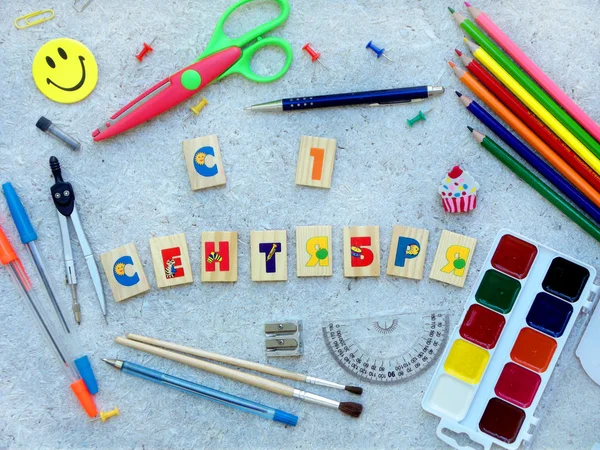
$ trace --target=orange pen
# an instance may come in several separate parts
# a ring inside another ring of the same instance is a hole
[[[532,147],[553,167],[568,180],[584,195],[597,206],[600,207],[600,193],[596,190],[580,175],[573,169],[513,113],[503,104],[471,74],[458,67],[450,61],[449,64],[460,81],[466,86],[489,107]]]
[[[20,260],[2,228],[0,226],[0,263],[7,267],[15,284],[20,290],[41,330],[65,371],[70,381],[70,386],[83,408],[90,417],[95,417],[97,413],[96,405],[92,396],[89,392],[74,363],[64,336],[59,333],[48,319],[44,310],[34,293],[32,284]]]

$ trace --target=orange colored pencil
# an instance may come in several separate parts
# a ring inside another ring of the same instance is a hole
[[[575,171],[543,141],[534,133],[513,113],[503,104],[472,75],[464,70],[458,67],[454,63],[448,62],[461,82],[466,86],[489,107],[532,147],[552,166],[569,181],[584,195],[597,206],[600,207],[600,193],[593,188],[584,178]]]

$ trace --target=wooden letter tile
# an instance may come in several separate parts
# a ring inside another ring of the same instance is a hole
[[[132,242],[118,248],[100,255],[100,260],[114,297],[115,301],[119,302],[151,290],[145,274],[135,246]]]
[[[425,261],[428,241],[429,231],[425,229],[421,229],[402,226],[394,226],[393,230],[387,267],[387,275],[389,275],[421,280]]]
[[[271,230],[267,231],[251,231],[251,273],[253,281],[283,281],[287,280],[287,238],[285,230]]]
[[[460,287],[463,287],[467,276],[472,257],[476,244],[476,239],[445,230],[443,230],[432,267],[430,275],[430,278]]]
[[[376,277],[380,276],[380,234],[378,226],[358,226],[354,227],[345,227],[343,232],[344,252],[344,277]]]
[[[300,143],[300,147],[297,166],[296,179],[295,184],[321,188],[331,188],[331,183],[337,145],[336,139],[323,138],[306,136],[302,136]]]
[[[302,227],[296,227],[297,272],[298,277],[332,276],[332,230],[331,226],[304,226]]]
[[[153,263],[158,287],[161,288],[174,286],[193,282],[193,277],[186,240],[185,233],[175,235],[150,239],[150,245]]]
[[[226,184],[226,178],[217,136],[215,135],[206,136],[183,141],[183,150],[191,186],[191,190],[198,190]]]
[[[236,282],[238,278],[238,232],[203,232],[201,239],[201,282]]]

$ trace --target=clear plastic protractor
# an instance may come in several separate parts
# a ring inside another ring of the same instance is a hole
[[[404,381],[423,372],[442,353],[449,332],[448,313],[442,310],[419,313],[409,313],[360,319],[328,321],[322,325],[326,344],[334,358],[345,370],[363,380],[375,383],[395,383]]]

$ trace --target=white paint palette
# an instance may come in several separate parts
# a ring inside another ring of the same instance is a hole
[[[579,313],[592,310],[594,300],[600,289],[592,283],[597,273],[593,267],[507,230],[502,230],[496,238],[475,286],[467,301],[461,318],[450,338],[422,402],[423,409],[442,418],[437,428],[437,436],[452,447],[459,449],[491,448],[492,443],[508,449],[515,449],[531,439],[539,419],[534,414]],[[463,435],[459,444],[456,435]]]

